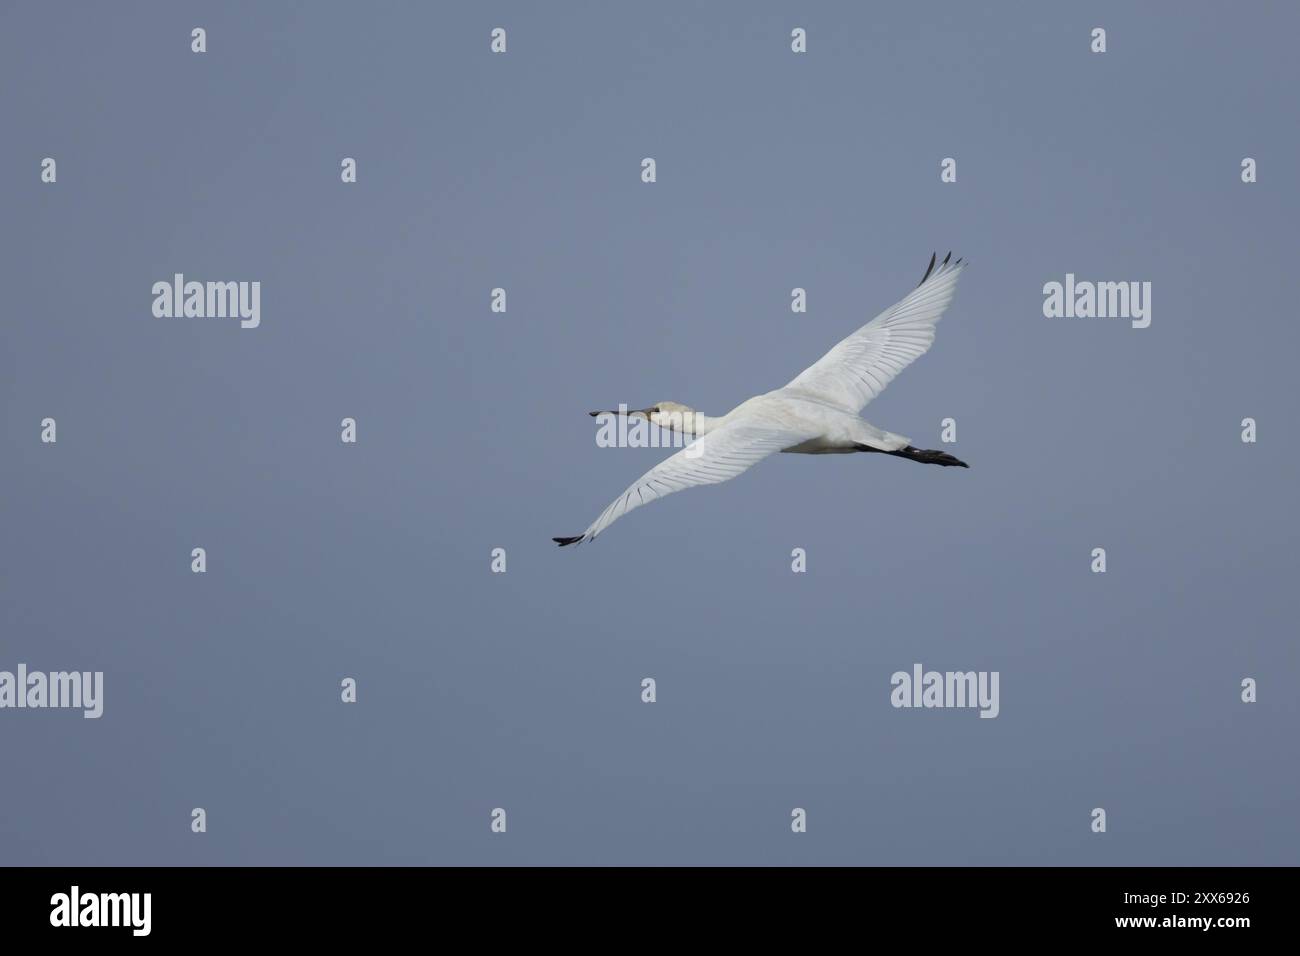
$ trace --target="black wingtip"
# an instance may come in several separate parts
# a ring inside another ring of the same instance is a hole
[[[551,539],[561,547],[562,547],[574,544],[582,540],[584,536],[580,534],[579,536],[569,537],[554,537]]]
[[[937,253],[932,253],[932,258],[922,279],[918,284],[918,287],[923,284],[929,277],[935,266],[937,259]]]
[[[592,417],[598,417],[601,413],[597,411],[592,411],[587,414]]]
[[[943,261],[943,265],[947,265],[951,259],[952,254],[950,250],[945,257]]]

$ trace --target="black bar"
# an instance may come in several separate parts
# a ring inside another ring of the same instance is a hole
[[[1129,937],[1138,944],[1203,938],[1229,945],[1259,932],[1289,936],[1290,918],[1285,911],[1296,873],[1286,868],[880,868],[620,869],[256,868],[37,868],[0,870],[0,921],[7,942],[23,939],[85,943],[140,939],[202,943],[286,940],[328,943],[400,941],[415,931],[449,943],[457,932],[475,931],[481,944],[520,932],[533,942],[598,932],[610,942],[623,938],[681,942],[687,928],[762,941],[847,931],[861,943],[900,930],[925,941],[948,938],[975,941]],[[118,926],[70,925],[74,885],[79,905],[77,921],[117,917]],[[148,893],[147,936],[143,910]]]

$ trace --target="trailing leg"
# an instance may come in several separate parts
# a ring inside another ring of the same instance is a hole
[[[863,451],[877,452],[923,463],[940,465],[945,467],[956,466],[966,468],[970,467],[966,463],[943,451],[919,449],[909,445],[903,448],[891,451],[886,451],[863,444],[857,444],[858,448]]]

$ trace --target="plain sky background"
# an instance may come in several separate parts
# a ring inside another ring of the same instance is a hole
[[[1296,864],[1300,839],[1296,381],[1297,64],[1295,4],[660,3],[90,4],[11,2],[0,8],[0,268],[5,286],[0,361],[0,669],[105,671],[105,713],[0,711],[0,864]],[[955,417],[965,472],[874,456],[775,456],[728,485],[686,492],[633,513],[591,545],[559,551],[550,536],[577,534],[663,451],[597,448],[589,409],[676,399],[713,415],[783,383],[915,285],[934,249],[972,259],[933,347],[865,411],[869,421],[937,448],[942,418]],[[892,709],[889,677],[912,666],[1001,672],[1001,715]],[[197,280],[261,280],[262,325],[151,317],[151,285],[178,272]],[[1065,277],[1152,282],[1152,324],[1043,318],[1042,285]],[[507,808],[508,834],[489,833],[491,808]],[[343,156],[358,159],[359,183],[339,182]],[[343,417],[358,419],[359,444],[339,442]],[[1108,29],[1108,53],[1088,51],[1094,25]],[[508,54],[488,52],[495,26],[508,29]],[[208,29],[208,53],[190,53],[192,27]],[[790,833],[791,808],[807,808],[808,833]],[[1239,181],[1243,156],[1258,160],[1259,183]],[[494,286],[508,289],[508,313],[488,311]],[[808,54],[790,53],[793,27],[808,29]],[[58,160],[58,184],[38,180],[43,157]],[[356,705],[339,702],[344,676],[360,683]],[[39,442],[44,417],[58,419],[58,444]],[[793,287],[808,289],[808,314],[791,314]],[[191,808],[207,809],[208,833],[190,833]],[[940,183],[939,162],[957,158],[958,183]],[[1258,419],[1258,444],[1240,442],[1244,416]],[[658,703],[640,702],[641,678],[658,680]],[[1245,676],[1258,679],[1259,703],[1239,701]],[[658,160],[658,183],[639,181],[644,156]],[[489,573],[495,547],[508,549],[508,573]],[[792,548],[807,549],[808,573],[791,573]],[[1106,575],[1088,570],[1097,546],[1109,551]],[[196,546],[208,549],[207,574],[189,571]],[[1108,810],[1108,833],[1089,831],[1096,806]]]

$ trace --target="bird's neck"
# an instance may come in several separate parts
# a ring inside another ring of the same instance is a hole
[[[721,419],[705,415],[696,411],[691,417],[691,423],[694,427],[686,430],[698,437],[702,436],[717,428]]]

